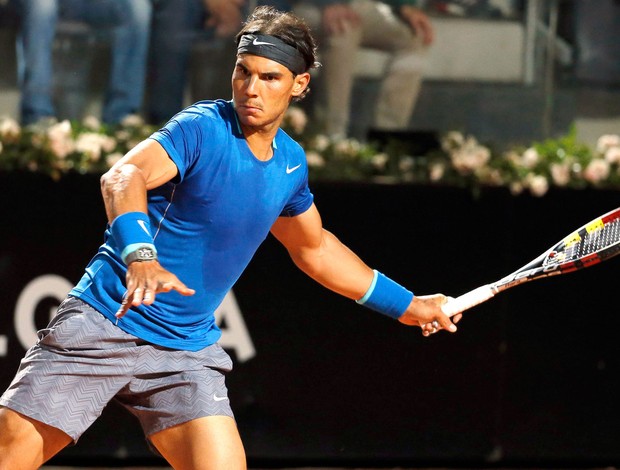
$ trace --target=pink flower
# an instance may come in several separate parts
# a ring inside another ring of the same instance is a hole
[[[566,186],[570,182],[570,178],[571,172],[570,165],[567,164],[553,163],[550,167],[551,176],[554,183],[558,186]]]
[[[17,142],[21,134],[21,129],[19,125],[15,120],[11,118],[6,117],[0,119],[0,137],[3,141],[7,142]]]
[[[596,149],[600,154],[604,154],[608,149],[612,147],[616,147],[620,146],[620,136],[613,134],[607,134],[600,136],[597,142]]]
[[[534,168],[538,164],[540,160],[540,156],[537,150],[533,147],[527,149],[522,156],[522,164],[524,168],[530,169]]]
[[[286,115],[289,122],[291,126],[296,134],[301,134],[304,130],[307,124],[308,120],[307,116],[303,110],[297,107],[290,107],[287,111]]]
[[[62,159],[74,151],[75,147],[71,134],[71,123],[67,120],[63,121],[53,125],[47,130],[48,146],[51,151],[57,158]]]
[[[600,183],[608,178],[610,171],[610,167],[609,162],[603,159],[599,158],[598,159],[594,159],[589,163],[584,171],[583,177],[587,181],[594,184]]]
[[[611,164],[620,164],[620,146],[612,146],[614,147],[610,147],[604,152],[604,157],[607,162]]]
[[[541,175],[529,174],[527,178],[527,184],[529,188],[531,193],[535,196],[540,197],[547,193],[549,188],[549,184],[547,178]]]

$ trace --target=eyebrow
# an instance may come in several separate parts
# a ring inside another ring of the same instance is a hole
[[[270,70],[266,71],[258,71],[257,73],[260,75],[268,75],[272,76],[281,77],[285,76],[285,73],[279,70]],[[244,63],[244,59],[239,57],[236,62],[235,66],[240,67],[247,71],[249,71],[249,70],[248,66]],[[289,72],[287,68],[287,72]]]

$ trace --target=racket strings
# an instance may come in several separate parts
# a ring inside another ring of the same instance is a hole
[[[620,219],[616,218],[608,222],[601,228],[589,233],[586,232],[582,237],[580,242],[575,244],[567,249],[567,257],[571,259],[578,259],[603,250],[617,243],[620,239]]]

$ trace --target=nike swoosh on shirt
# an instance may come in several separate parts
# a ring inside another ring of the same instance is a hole
[[[223,401],[228,399],[228,397],[226,396],[218,396],[215,394],[213,394],[213,397],[214,401]]]
[[[301,165],[302,164],[299,164],[291,168],[290,169],[288,165],[287,164],[286,173],[289,174],[293,172],[298,169]]]

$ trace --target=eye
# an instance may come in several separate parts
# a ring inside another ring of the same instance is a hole
[[[236,73],[245,76],[247,76],[249,72],[248,72],[247,68],[240,64],[237,64],[235,71]]]

